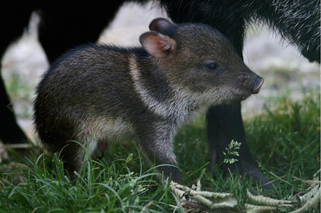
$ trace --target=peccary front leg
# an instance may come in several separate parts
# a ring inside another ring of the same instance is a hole
[[[164,174],[164,179],[171,175],[171,179],[175,182],[182,182],[182,177],[181,173],[177,167],[177,164],[175,155],[173,152],[173,142],[174,132],[173,128],[169,125],[159,124],[154,124],[152,128],[143,128],[139,131],[138,136],[140,144],[140,147],[150,164],[155,162],[157,167],[156,171]]]

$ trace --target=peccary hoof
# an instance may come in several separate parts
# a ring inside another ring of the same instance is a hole
[[[234,175],[240,175],[247,178],[252,178],[252,182],[253,186],[258,186],[265,190],[269,190],[273,188],[273,185],[271,184],[269,179],[258,169],[256,165],[251,164],[253,163],[244,162],[244,161],[240,163],[237,166],[233,164],[229,166],[224,167],[224,174],[227,175],[231,173]]]

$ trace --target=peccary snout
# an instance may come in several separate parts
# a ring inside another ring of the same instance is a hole
[[[255,73],[247,67],[244,68],[238,75],[238,76],[236,79],[236,85],[238,85],[238,93],[242,93],[244,95],[242,99],[243,100],[252,94],[258,94],[264,82],[264,79],[260,76]]]
[[[262,77],[258,76],[257,76],[255,80],[255,82],[253,90],[253,94],[258,94],[264,82],[264,79]]]

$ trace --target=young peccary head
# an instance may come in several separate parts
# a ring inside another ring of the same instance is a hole
[[[223,34],[207,25],[190,23],[177,25],[165,19],[159,18],[152,21],[149,27],[151,31],[145,33],[140,36],[140,42],[147,52],[159,60],[158,66],[165,71],[172,84],[194,97],[199,102],[205,102],[213,104],[229,103],[235,101],[240,101],[245,99],[252,94],[258,93],[264,81],[263,79],[248,68],[237,54],[229,41]]]

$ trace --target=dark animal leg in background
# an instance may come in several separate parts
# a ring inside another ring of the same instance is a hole
[[[16,39],[21,36],[25,28],[28,24],[28,21],[32,11],[32,7],[31,2],[21,3],[17,4],[16,2],[10,1],[4,1],[0,15],[1,19],[1,29],[0,52],[1,60],[6,50],[10,44],[12,42]],[[4,82],[1,76],[1,67],[0,70],[0,139],[3,143],[8,144],[26,143],[28,140],[26,136],[17,123],[12,104],[5,88]]]
[[[13,107],[6,92],[3,79],[2,79],[0,75],[0,98],[1,102],[0,107],[0,139],[6,144],[12,144],[23,143],[27,142],[27,137],[18,125],[13,111]]]
[[[237,141],[242,143],[239,152],[240,157],[237,157],[238,161],[233,164],[223,164],[223,169],[226,175],[230,170],[233,174],[237,173],[251,175],[256,183],[266,184],[268,181],[261,171],[260,172],[249,151],[246,140],[241,113],[241,107],[240,103],[231,105],[223,105],[210,108],[207,114],[207,128],[210,152],[211,158],[210,167],[211,171],[215,165],[216,158],[223,160],[224,158],[223,152],[227,146],[232,140]],[[268,188],[271,186],[267,185],[264,187]]]

